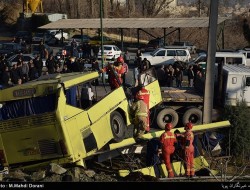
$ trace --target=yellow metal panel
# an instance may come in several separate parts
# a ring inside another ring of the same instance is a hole
[[[41,155],[40,152],[38,141],[41,140],[49,140],[57,142],[59,141],[59,137],[57,132],[55,126],[49,125],[46,126],[29,128],[21,130],[15,131],[9,131],[11,132],[1,134],[2,139],[4,143],[5,153],[9,164],[38,160],[39,160],[58,157],[61,155],[57,154],[53,154]],[[16,140],[11,140],[11,139],[15,139]]]
[[[209,167],[209,166],[206,160],[203,156],[199,156],[199,157],[194,158],[194,163],[195,171],[197,171],[204,168]],[[184,166],[182,162],[178,161],[179,162],[173,162],[172,165],[173,171],[174,169],[175,176],[181,176],[185,174],[185,171]],[[131,171],[134,172],[139,171],[143,173],[145,175],[150,175],[155,177],[155,171],[153,166],[149,166],[147,167]],[[166,165],[163,163],[161,164],[159,164],[158,167],[160,172],[160,176],[163,178],[168,176],[168,173],[166,169]],[[130,172],[129,170],[119,170],[119,174],[122,178],[123,177],[127,176]],[[213,174],[219,173],[217,171],[213,170]]]
[[[205,131],[210,130],[227,127],[231,126],[229,121],[222,121],[220,122],[211,123],[209,124],[197,125],[193,127],[193,132]],[[136,143],[135,139],[133,138],[128,138],[119,143],[114,143],[109,145],[110,149],[111,150],[112,150],[123,147],[131,145]],[[156,137],[160,137],[160,135],[166,130],[160,130],[160,131],[144,134],[142,137],[145,139],[151,139]],[[178,128],[178,130],[182,133],[185,131],[183,126],[183,128]],[[177,129],[175,128],[171,130],[173,132]]]
[[[158,80],[155,81],[145,86],[145,88],[149,91],[150,95],[149,109],[150,109],[161,102],[162,102],[161,90],[159,85]]]
[[[136,170],[132,171],[134,172],[141,172],[145,175],[149,175],[155,177],[156,177],[154,167],[152,166],[144,168]],[[128,175],[129,175],[130,171],[128,170],[119,170],[119,176],[124,177]]]

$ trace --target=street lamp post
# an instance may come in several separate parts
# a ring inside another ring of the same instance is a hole
[[[103,0],[100,0],[100,28],[101,44],[101,60],[102,68],[104,68],[104,56],[103,41]],[[102,73],[102,81],[104,85],[105,83],[105,75],[106,74]]]

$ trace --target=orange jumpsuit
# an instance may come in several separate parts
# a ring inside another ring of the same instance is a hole
[[[183,146],[185,157],[185,172],[186,176],[194,176],[195,172],[194,167],[194,148],[193,144],[194,136],[192,131],[190,130],[186,130],[185,134],[184,132],[184,137]]]
[[[120,87],[123,81],[122,80],[122,75],[124,72],[124,67],[122,65],[118,66],[109,65],[105,67],[100,71],[105,72],[107,72],[109,80],[108,82],[109,82],[111,89],[112,90]]]
[[[172,132],[168,131],[165,131],[160,137],[160,141],[162,145],[162,154],[164,161],[165,164],[168,172],[168,177],[170,178],[174,177],[174,173],[171,164],[171,155],[174,153],[175,149],[174,145],[177,141],[175,136]]]

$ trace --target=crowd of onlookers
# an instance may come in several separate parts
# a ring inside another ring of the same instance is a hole
[[[9,67],[7,60],[3,54],[0,58],[0,82],[1,88],[4,88],[24,83],[38,78],[42,75],[58,73],[81,72],[87,69],[96,70],[100,69],[97,60],[94,58],[87,58],[85,59],[81,58],[61,56],[59,57],[51,55],[43,61],[40,55],[41,54],[37,54],[34,59],[29,59],[28,63],[24,61],[21,52],[18,56],[18,62]],[[86,63],[89,66],[86,69]],[[45,66],[44,64],[45,61]]]
[[[203,70],[198,63],[196,63],[192,65],[188,65],[188,69],[179,64],[175,64],[161,65],[154,68],[156,68],[156,72],[159,83],[160,86],[165,87],[173,87],[175,83],[176,88],[177,87],[182,87],[183,85],[184,77],[184,71],[187,76],[188,80],[188,86],[190,87],[194,87],[194,83],[196,78],[198,77],[202,77],[204,75]],[[147,58],[141,58],[142,54],[139,48],[136,54],[135,64],[136,66],[134,73],[134,79],[137,80],[137,75],[142,72],[150,68],[150,64]]]

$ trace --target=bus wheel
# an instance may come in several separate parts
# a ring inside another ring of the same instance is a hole
[[[166,122],[167,123],[172,123],[173,127],[173,128],[177,125],[179,117],[177,113],[174,109],[170,108],[167,108],[163,109],[158,113],[157,118],[157,124],[159,128],[164,129],[165,129]]]
[[[202,123],[202,111],[199,109],[195,107],[194,107],[192,108],[191,108],[185,111],[184,116],[183,114],[182,122],[185,127],[185,124],[189,122],[190,122],[194,124],[194,125],[198,125]]]
[[[126,126],[124,121],[123,118],[119,112],[115,111],[111,113],[111,117],[110,119],[112,132],[114,137],[114,141],[116,142],[120,142],[125,138]]]

